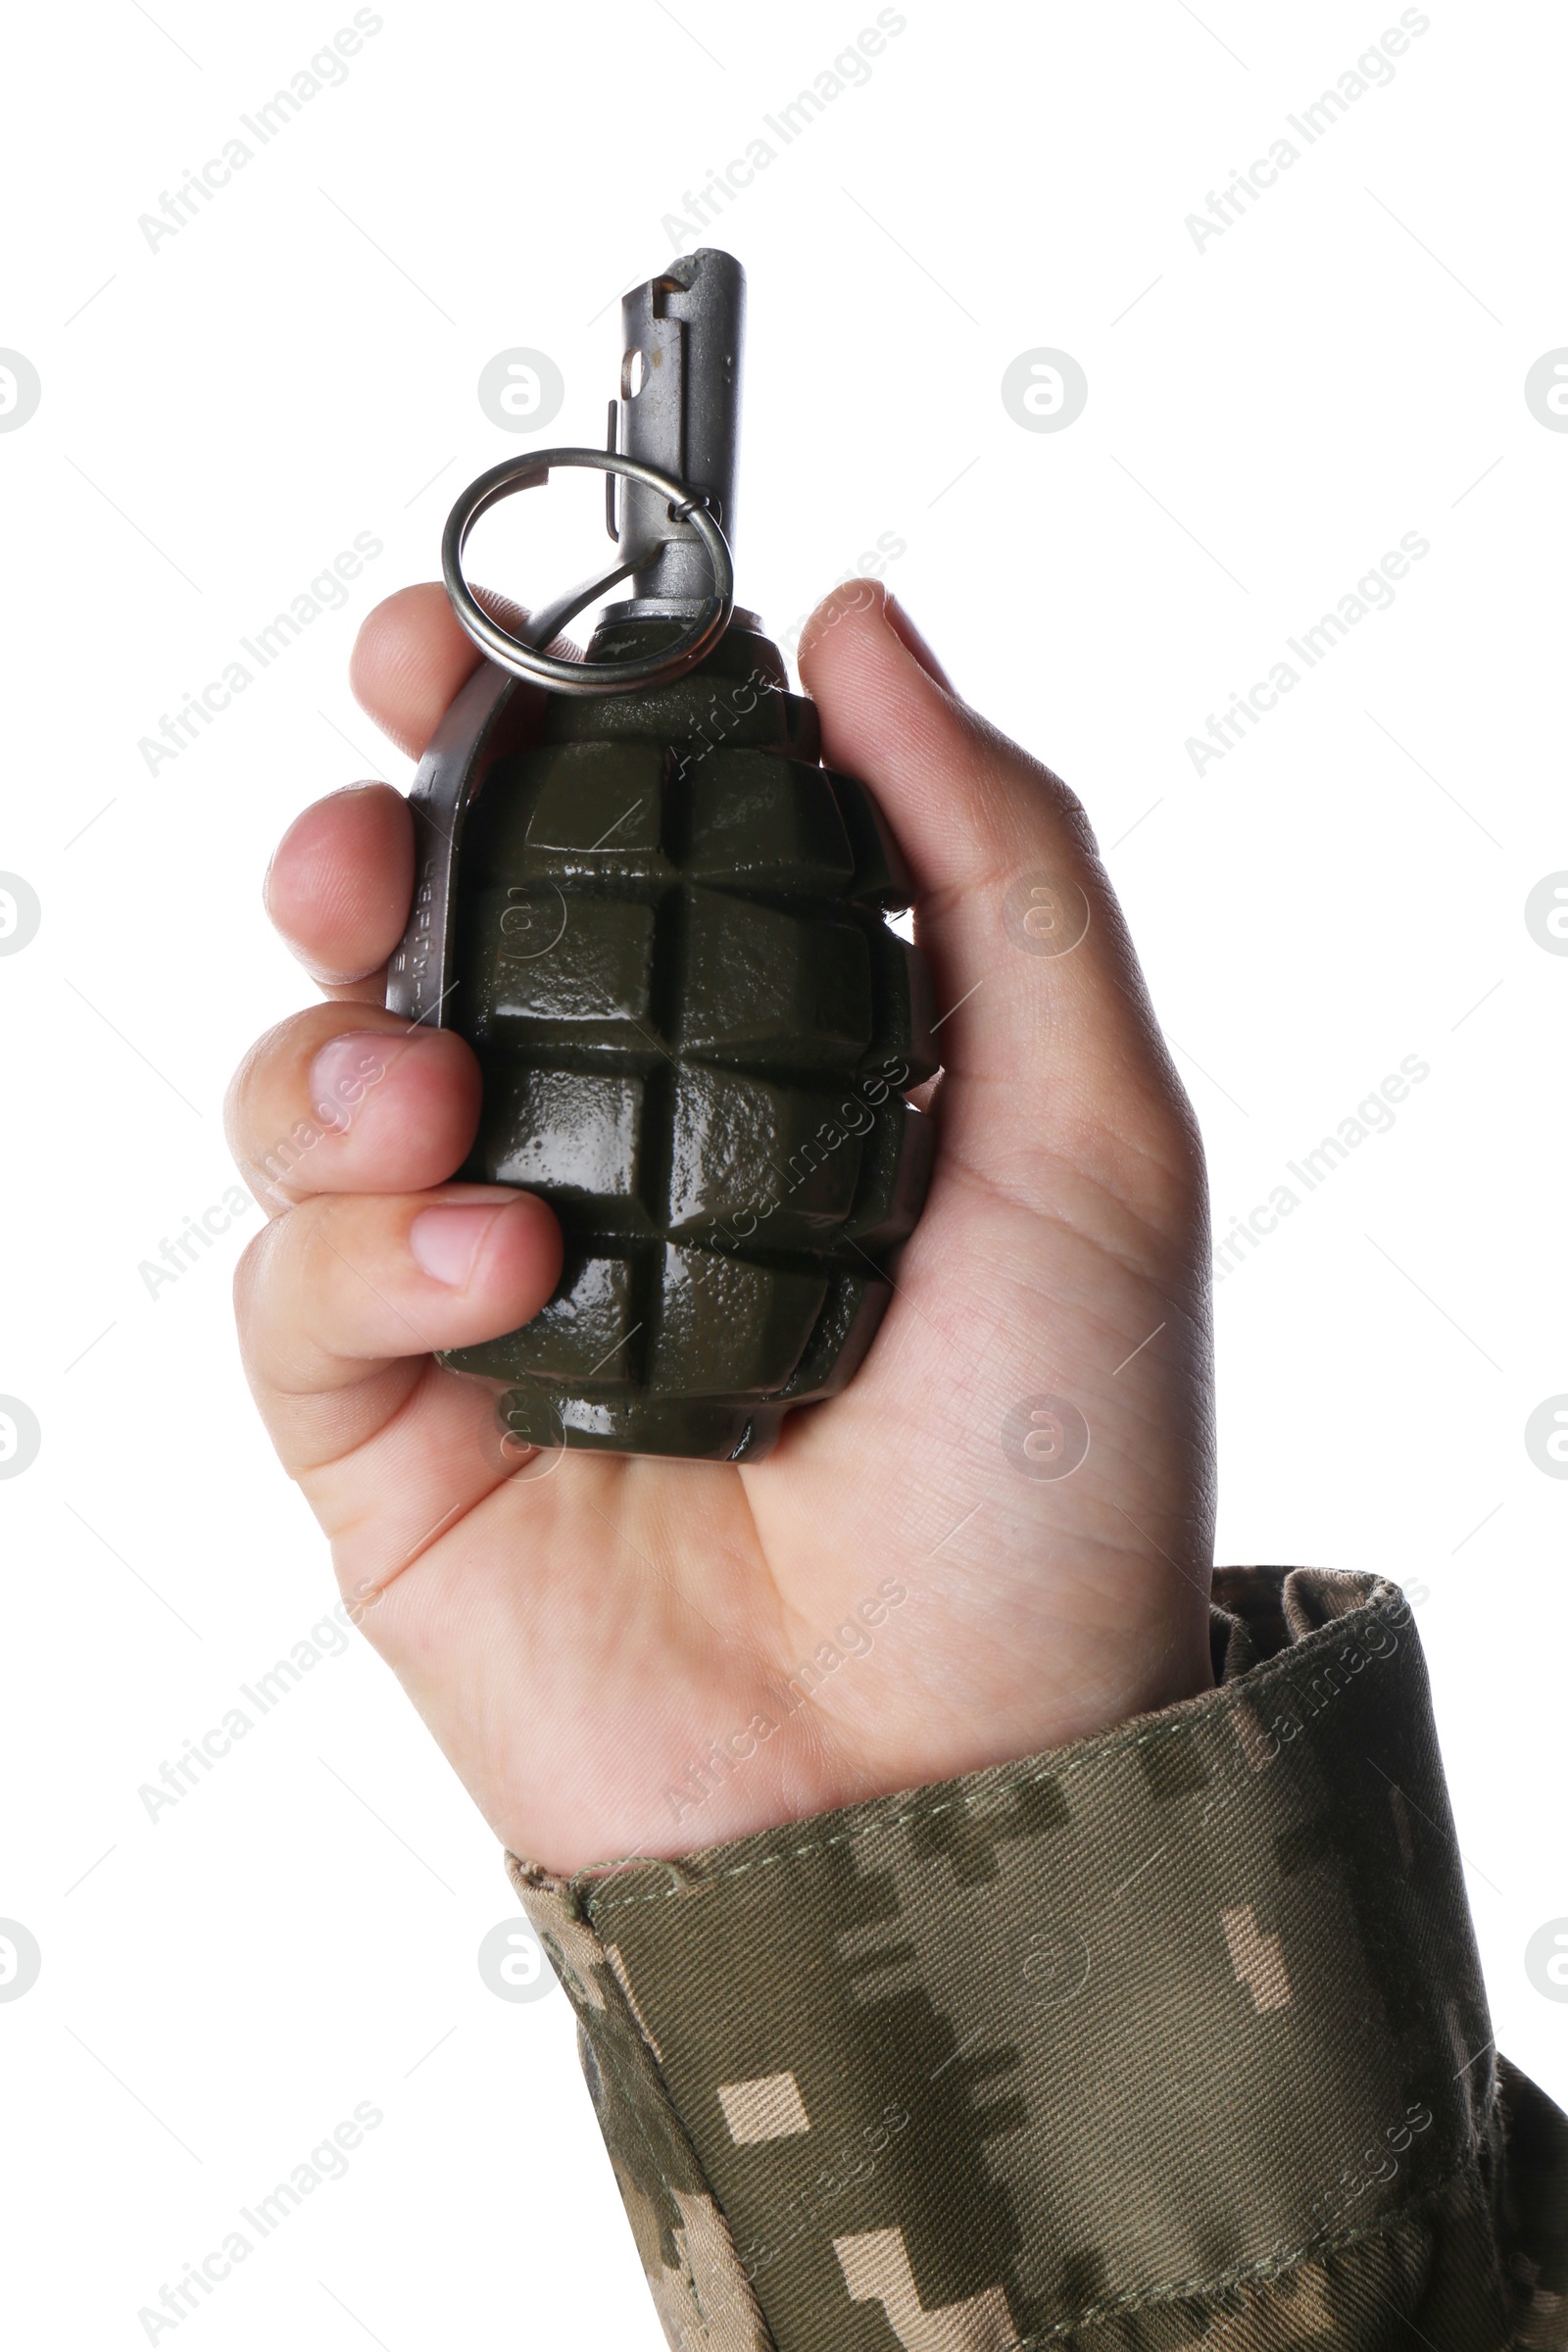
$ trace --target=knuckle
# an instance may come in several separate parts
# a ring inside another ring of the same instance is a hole
[[[315,1301],[329,1298],[336,1291],[343,1256],[333,1238],[333,1229],[354,1223],[355,1202],[352,1197],[315,1196],[288,1212],[291,1280],[300,1298]]]
[[[279,1218],[266,1225],[248,1241],[235,1265],[232,1278],[232,1295],[235,1317],[243,1330],[254,1321],[264,1293],[270,1279],[285,1221]]]
[[[1174,1067],[1169,1067],[1147,1114],[1150,1148],[1165,1175],[1172,1214],[1188,1226],[1206,1221],[1209,1207],[1206,1160],[1201,1132],[1192,1102]]]
[[[239,1144],[245,1141],[248,1120],[261,1091],[273,1080],[298,1050],[302,1031],[316,1043],[322,1013],[342,1018],[340,1006],[312,1006],[292,1013],[263,1032],[246,1051],[232,1075],[224,1102],[224,1122],[231,1150],[238,1152]]]

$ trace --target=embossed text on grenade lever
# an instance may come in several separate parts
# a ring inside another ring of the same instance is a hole
[[[532,1323],[501,1339],[442,1355],[449,1367],[506,1382],[506,1424],[533,1444],[750,1460],[772,1446],[788,1408],[834,1395],[863,1359],[891,1292],[887,1266],[923,1204],[930,1128],[904,1094],[936,1070],[925,961],[883,919],[909,900],[904,868],[863,785],[821,766],[815,707],[789,692],[782,661],[753,613],[734,609],[731,565],[745,278],[731,256],[702,250],[624,298],[621,380],[607,450],[556,449],[496,467],[466,490],[449,518],[442,556],[454,611],[486,655],[446,714],[416,777],[416,887],[411,925],[389,972],[387,1004],[410,1019],[455,1028],[474,1046],[485,1079],[480,1130],[464,1177],[521,1186],[552,1201],[566,1239],[563,1281]],[[476,605],[461,567],[468,528],[495,500],[582,465],[604,471],[615,562],[511,635]],[[628,576],[632,597],[606,610],[580,663],[542,651],[573,615]]]

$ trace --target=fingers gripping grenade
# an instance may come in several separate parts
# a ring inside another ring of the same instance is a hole
[[[884,919],[909,902],[903,864],[863,785],[822,766],[815,706],[788,691],[784,662],[755,614],[733,607],[731,560],[745,273],[729,255],[703,250],[625,297],[621,398],[611,403],[607,450],[555,449],[496,467],[469,487],[451,515],[442,552],[457,615],[488,655],[448,710],[413,786],[417,875],[413,918],[389,972],[387,1004],[412,1020],[455,1028],[472,1044],[483,1070],[483,1114],[465,1179],[522,1186],[551,1201],[565,1235],[564,1269],[554,1297],[525,1328],[441,1356],[447,1367],[507,1382],[503,1417],[520,1440],[625,1452],[753,1460],[770,1449],[788,1408],[836,1394],[862,1360],[889,1298],[888,1261],[918,1216],[929,1175],[929,1124],[903,1097],[936,1070],[926,965]],[[475,603],[461,567],[466,531],[489,505],[567,465],[604,471],[613,564],[509,635]],[[631,599],[607,609],[580,663],[543,651],[571,616],[629,576]]]

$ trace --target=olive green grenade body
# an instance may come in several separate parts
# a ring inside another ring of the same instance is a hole
[[[522,748],[495,758],[466,820],[455,871],[451,991],[439,1016],[472,1043],[484,1075],[481,1122],[465,1178],[529,1189],[554,1207],[564,1234],[564,1268],[554,1296],[529,1324],[495,1341],[443,1354],[444,1365],[507,1383],[500,1413],[514,1436],[538,1446],[751,1460],[768,1450],[789,1408],[832,1396],[862,1360],[890,1297],[889,1262],[919,1215],[929,1175],[930,1124],[904,1097],[936,1069],[926,964],[885,918],[909,901],[906,875],[865,787],[821,765],[815,707],[789,691],[782,659],[749,614],[737,611],[711,651],[686,674],[626,692],[551,695]],[[679,635],[682,619],[647,596],[600,622],[586,663],[654,653]]]

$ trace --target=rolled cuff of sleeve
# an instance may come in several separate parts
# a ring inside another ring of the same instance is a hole
[[[673,1862],[635,1862],[564,1882],[508,1856],[520,1897],[577,2010],[588,2081],[665,2333],[684,2352],[1000,2352],[1054,2343],[1151,2352],[1199,2343],[1240,2352],[1383,2346],[1420,2329],[1441,2352],[1568,2345],[1564,2119],[1494,2052],[1417,1637],[1398,1589],[1371,1576],[1247,1568],[1216,1577],[1214,1690],[1067,1748],[760,1834]]]

